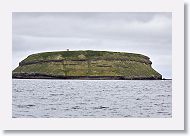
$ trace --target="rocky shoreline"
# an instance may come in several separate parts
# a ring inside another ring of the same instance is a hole
[[[73,79],[82,80],[162,80],[162,77],[157,76],[147,77],[139,77],[139,76],[137,77],[133,76],[129,77],[125,76],[67,76],[57,75],[53,75],[38,73],[13,73],[12,76],[13,79],[71,79],[75,80]]]

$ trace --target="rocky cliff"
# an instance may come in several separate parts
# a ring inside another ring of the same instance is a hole
[[[13,78],[21,78],[28,79],[26,78],[42,79],[46,78],[49,79],[119,79],[149,79],[162,79],[162,75],[155,71],[151,66],[152,62],[150,61],[149,57],[139,54],[119,52],[97,51],[87,50],[85,51],[70,51],[48,52],[40,53],[31,55],[19,63],[19,66],[13,70],[12,75]]]

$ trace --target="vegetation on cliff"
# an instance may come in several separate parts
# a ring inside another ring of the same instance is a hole
[[[19,66],[13,70],[13,78],[25,78],[24,75],[29,77],[25,77],[30,79],[30,75],[43,75],[55,77],[67,77],[71,76],[73,77],[78,76],[99,77],[104,76],[117,77],[126,77],[126,79],[154,79],[160,79],[163,77],[151,67],[152,62],[150,61],[149,57],[139,54],[120,52],[98,51],[87,50],[85,51],[70,51],[48,52],[40,53],[31,55],[19,63]]]

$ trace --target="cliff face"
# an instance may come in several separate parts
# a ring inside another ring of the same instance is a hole
[[[50,52],[40,53],[31,55],[19,63],[19,66],[13,70],[12,77],[15,78],[48,78],[69,79],[162,79],[162,76],[151,67],[152,62],[150,61],[148,57],[140,54],[118,52],[98,51],[94,51],[89,50],[85,51],[72,51]]]

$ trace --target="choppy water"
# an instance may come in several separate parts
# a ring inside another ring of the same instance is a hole
[[[79,117],[98,118],[113,117],[115,118],[122,117],[172,117],[172,80],[40,80],[36,79],[30,80],[13,79],[13,88],[12,117],[15,118],[75,118]]]

